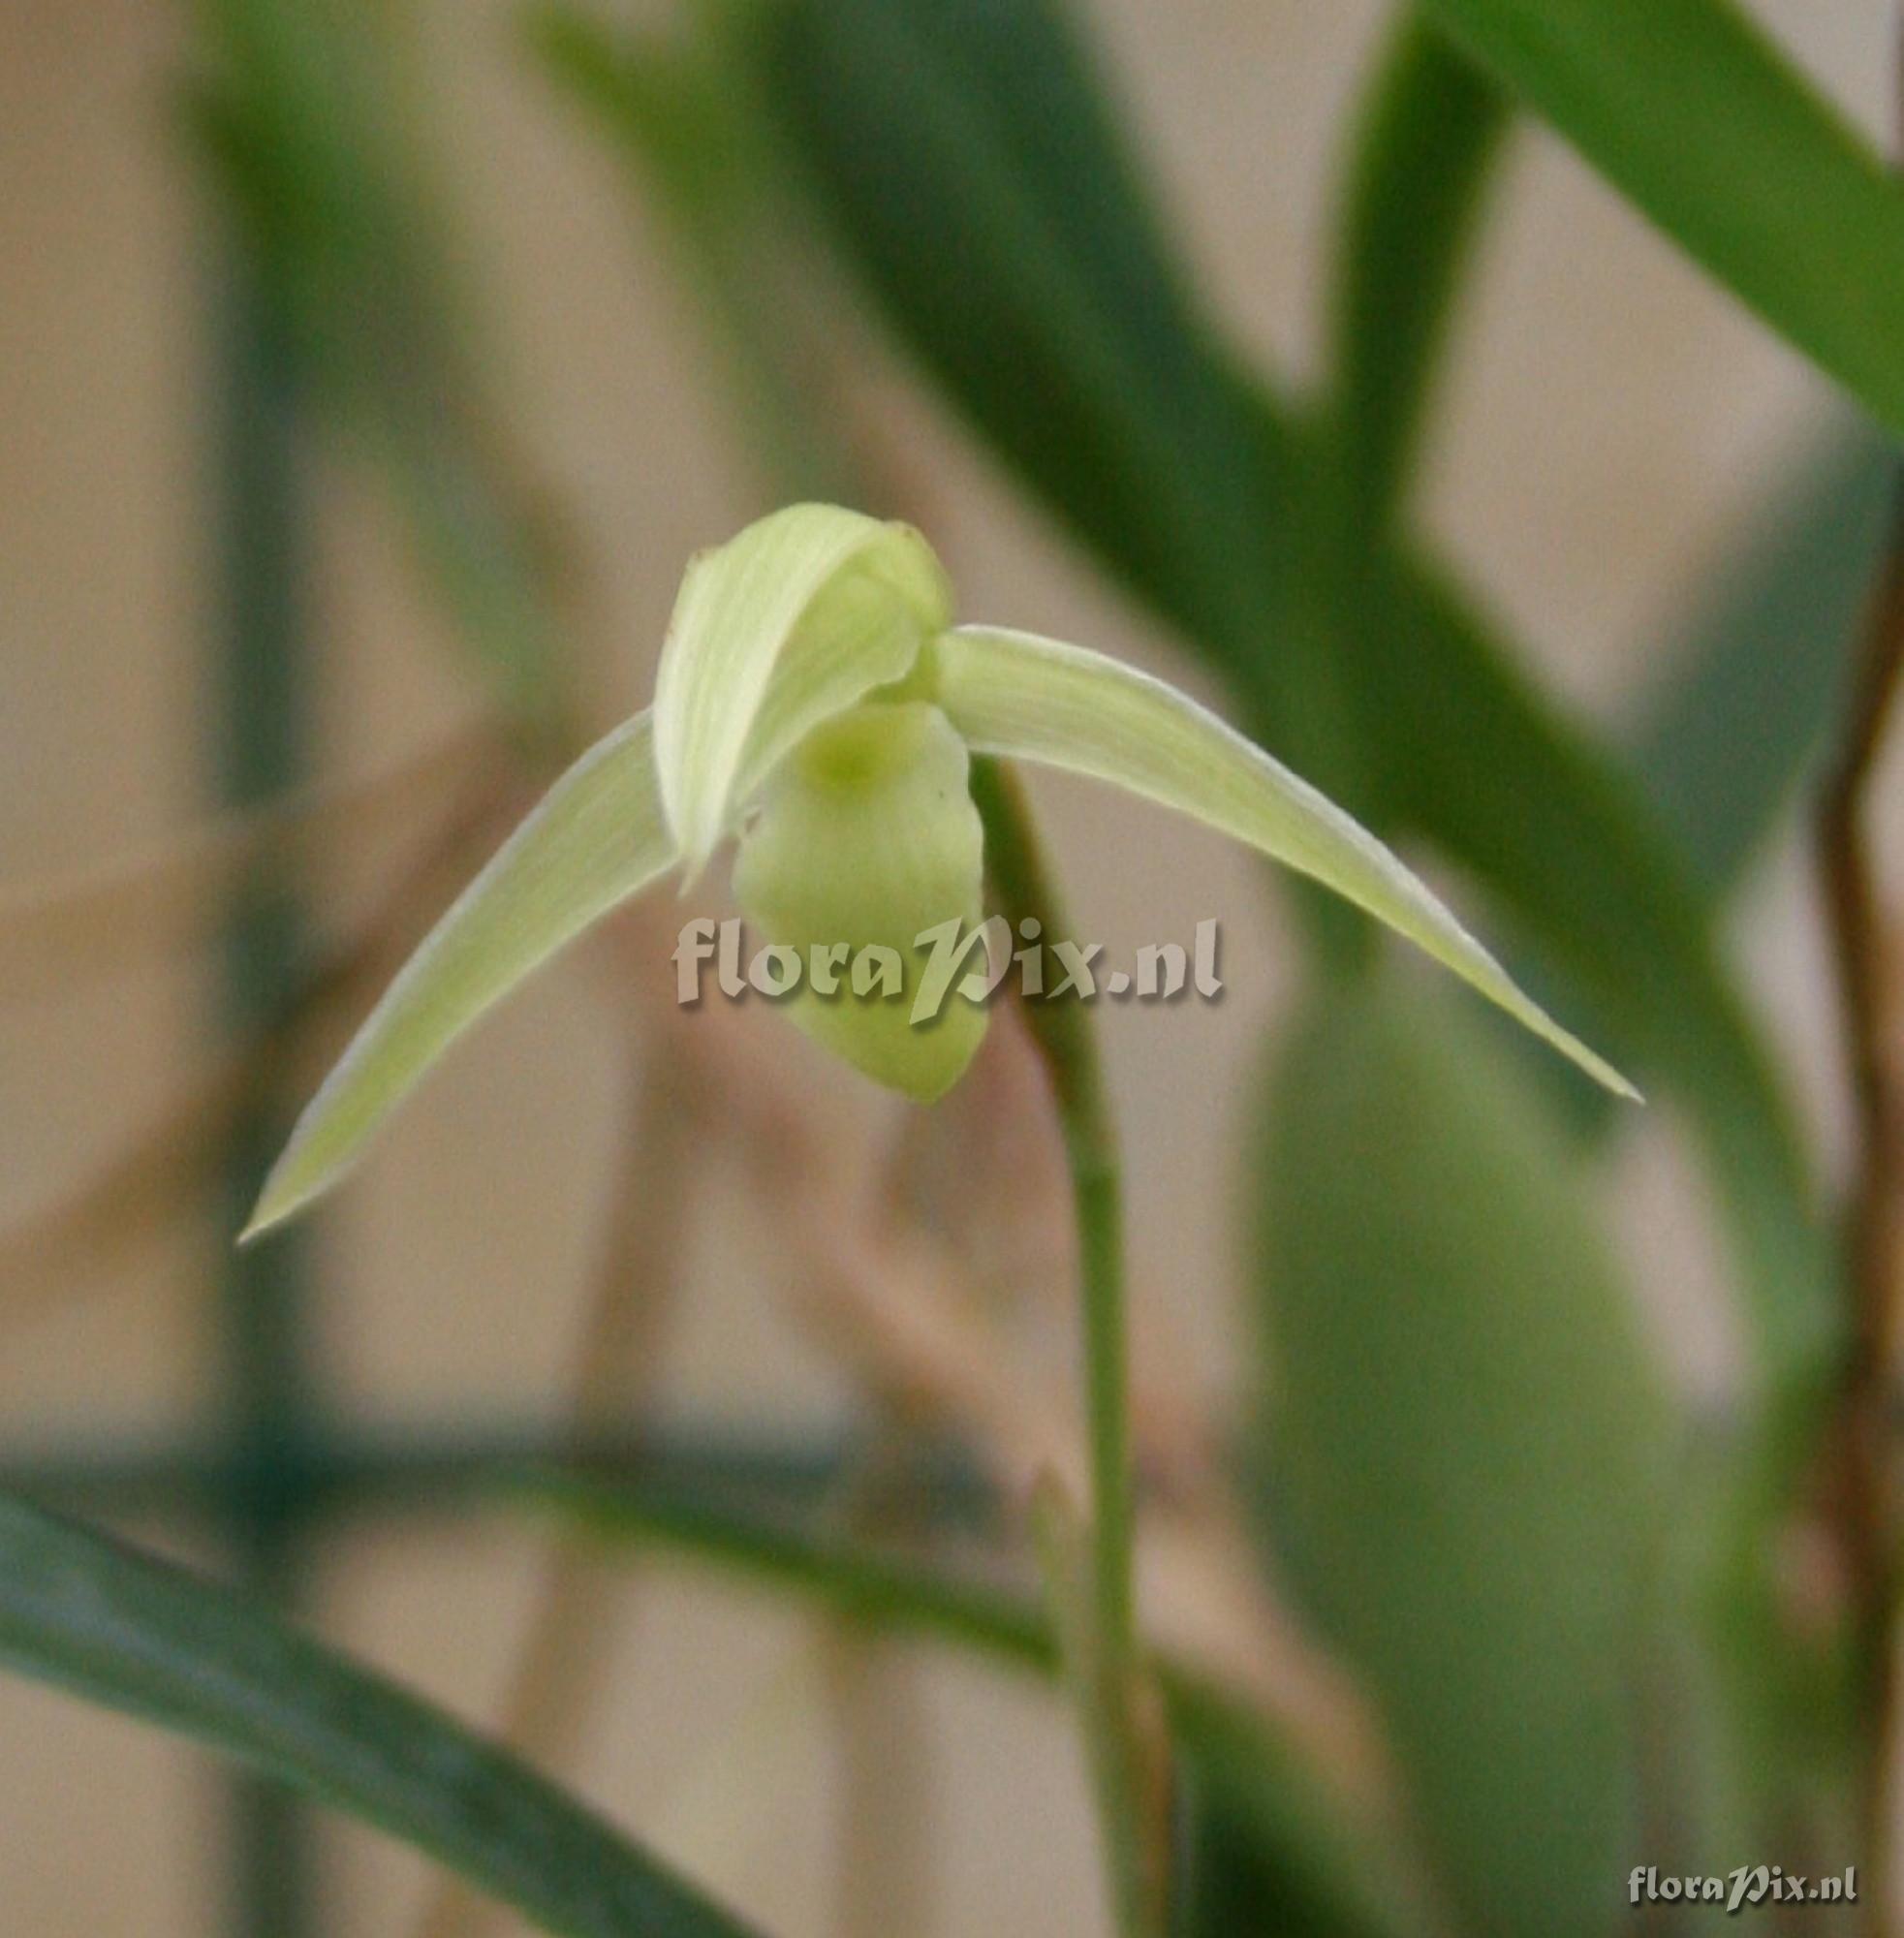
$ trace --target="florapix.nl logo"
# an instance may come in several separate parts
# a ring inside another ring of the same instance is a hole
[[[838,942],[768,943],[751,949],[742,921],[697,918],[682,926],[674,953],[677,1002],[689,1008],[702,1001],[710,987],[727,1000],[786,1000],[804,990],[825,999],[886,1004],[911,1000],[910,1022],[924,1025],[938,1016],[953,990],[970,1002],[989,1002],[1008,985],[1024,997],[1170,1003],[1192,995],[1206,1002],[1221,997],[1218,922],[1210,918],[1196,923],[1191,943],[1152,943],[1136,949],[1128,968],[1108,963],[1103,944],[1045,937],[1037,919],[1026,919],[1014,929],[1001,915],[972,925],[953,919],[923,930],[907,947]]]
[[[1858,1896],[1856,1866],[1824,1875],[1803,1875],[1775,1864],[1739,1865],[1726,1875],[1682,1876],[1648,1865],[1635,1866],[1628,1877],[1629,1903],[1634,1906],[1657,1904],[1706,1904],[1719,1907],[1730,1917],[1759,1905],[1856,1904]]]

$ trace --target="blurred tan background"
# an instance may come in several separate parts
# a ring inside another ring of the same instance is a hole
[[[186,21],[156,0],[9,0],[0,10],[0,884],[44,878],[156,844],[204,817],[208,223],[172,126]],[[1614,711],[1647,678],[1646,649],[1703,560],[1833,408],[1817,383],[1543,136],[1524,131],[1457,360],[1423,512],[1487,594],[1540,644],[1543,675],[1583,709]],[[610,160],[518,59],[507,0],[423,0],[431,107],[516,425],[579,528],[591,623],[589,687],[604,723],[643,697],[682,560],[760,509],[688,307]],[[542,980],[466,1046],[339,1201],[325,1236],[322,1370],[340,1408],[380,1419],[555,1408],[567,1380],[615,1149],[621,1031],[597,971],[578,961]],[[1224,922],[1225,1003],[1106,1013],[1108,1052],[1129,1144],[1140,1328],[1220,1395],[1233,1369],[1236,1213],[1228,1152],[1285,974],[1281,918],[1254,867],[1213,839],[1106,795],[1040,784],[1079,922],[1114,950]],[[604,1697],[565,1773],[782,1933],[837,1930],[832,1847],[843,1763],[836,1699],[807,1625],[665,1569],[641,1583]],[[1206,286],[1244,343],[1300,372],[1314,342],[1333,140],[1388,9],[1372,0],[1081,0]],[[0,1931],[102,1938],[207,1930],[217,1915],[221,1829],[210,1766],[151,1733],[12,1682],[0,1686]],[[933,1797],[921,1932],[1055,1934],[1091,1928],[1097,1891],[1091,1825],[1072,1738],[1056,1700],[919,1653],[880,1666],[864,1705],[891,1720],[882,1779]],[[177,951],[0,1009],[0,1230],[44,1211],[162,1116],[196,1065],[212,1001],[206,961]],[[0,1285],[0,1408],[10,1440],[42,1428],[154,1426],[182,1418],[206,1391],[213,1230],[177,1220],[75,1286]],[[368,1529],[331,1547],[315,1623],[474,1719],[494,1717],[546,1550],[536,1533],[503,1521]],[[358,474],[340,461],[327,476],[318,623],[327,634],[323,772],[360,775],[423,751],[468,717],[459,665]],[[708,1179],[694,1207],[684,1297],[665,1352],[664,1405],[757,1422],[831,1417],[850,1388],[731,1170]],[[1191,673],[1079,567],[891,367],[868,376],[882,439],[922,487],[966,607]],[[1631,1154],[1626,1240],[1665,1297],[1649,1317],[1690,1381],[1723,1380],[1732,1344],[1706,1301],[1703,1223],[1661,1118]],[[1810,1107],[1828,1128],[1836,1085],[1802,865],[1783,857],[1749,901],[1751,961]],[[1761,10],[1838,99],[1875,129],[1886,106],[1888,0],[1783,0]],[[336,1931],[406,1933],[431,1886],[420,1860],[328,1823],[338,1860]],[[780,1053],[849,1169],[894,1120],[789,1037]],[[401,825],[323,863],[339,909],[394,866],[414,835]]]

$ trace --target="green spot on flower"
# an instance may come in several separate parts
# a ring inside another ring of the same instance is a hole
[[[941,1096],[963,1072],[984,1036],[986,1010],[955,989],[934,1015],[914,1022],[913,1008],[931,952],[918,937],[952,921],[970,931],[982,921],[983,828],[969,791],[970,753],[941,710],[922,703],[866,703],[816,730],[767,782],[758,817],[742,835],[732,885],[744,915],[772,942],[792,947],[809,961],[818,949],[849,951],[856,965],[880,949],[899,964],[899,990],[856,989],[846,974],[831,993],[818,991],[810,975],[781,1008],[798,1028],[876,1081],[922,1102]]]

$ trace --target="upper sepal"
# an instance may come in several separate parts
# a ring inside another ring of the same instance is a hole
[[[909,672],[922,646],[952,620],[951,587],[933,551],[914,529],[831,506],[805,503],[771,514],[693,562],[681,587],[658,669],[654,713],[657,761],[664,807],[691,880],[735,825],[740,809],[781,758],[814,727]]]

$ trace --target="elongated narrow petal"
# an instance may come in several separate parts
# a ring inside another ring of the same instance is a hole
[[[1195,817],[1332,889],[1410,939],[1617,1094],[1638,1096],[1625,1078],[1535,1005],[1420,881],[1386,847],[1336,805],[1198,703],[1149,675],[1087,649],[1004,629],[964,626],[942,637],[934,650],[933,699],[976,750],[1026,760],[1095,777]]]
[[[661,795],[690,878],[705,861],[761,778],[806,732],[880,686],[903,678],[928,640],[951,618],[951,592],[936,557],[915,530],[830,506],[798,504],[762,518],[727,544],[696,558],[682,585],[658,672],[654,714]]]
[[[245,1235],[248,1238],[294,1213],[335,1181],[453,1041],[567,942],[668,870],[677,856],[665,824],[656,780],[651,715],[645,711],[608,735],[572,766],[440,921],[391,985],[303,1114],[265,1184]]]

